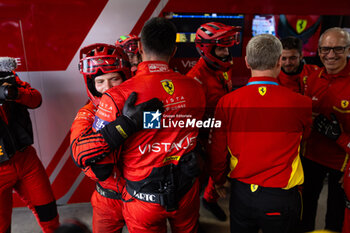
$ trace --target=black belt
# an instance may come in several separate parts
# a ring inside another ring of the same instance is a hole
[[[164,206],[166,201],[165,200],[166,193],[159,193],[150,191],[142,191],[148,189],[146,188],[142,188],[139,191],[131,187],[129,186],[131,185],[126,185],[126,189],[129,194],[133,197],[141,201],[152,203],[160,204],[160,205]],[[193,185],[197,178],[193,178],[188,180],[190,181],[181,189],[177,191],[178,197],[182,197],[183,196],[191,189]]]
[[[163,205],[162,204],[164,203],[164,194],[160,193],[151,193],[141,192],[136,190],[132,188],[128,185],[126,185],[126,189],[129,194],[133,197],[139,200],[146,202],[154,203]]]
[[[22,147],[22,148],[17,150],[17,151],[24,152],[27,148],[29,146],[26,146]]]
[[[258,185],[245,183],[240,181],[236,179],[229,179],[231,182],[231,184],[235,185],[235,184],[250,190],[252,192],[261,191],[265,191],[277,193],[285,193],[283,194],[289,193],[293,193],[299,190],[298,189],[297,185],[289,189],[278,188],[274,187],[265,187]]]
[[[135,199],[145,202],[159,204],[165,208],[167,212],[170,212],[176,210],[179,202],[182,198],[192,187],[199,173],[197,158],[197,154],[193,151],[181,156],[178,165],[170,164],[160,167],[153,167],[151,173],[144,179],[140,181],[131,181],[126,179],[126,190]]]
[[[105,197],[107,198],[121,200],[122,195],[120,195],[122,194],[115,191],[110,189],[106,189],[102,187],[99,183],[96,183],[96,190],[100,195]]]

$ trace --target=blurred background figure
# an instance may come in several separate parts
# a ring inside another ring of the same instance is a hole
[[[314,71],[319,69],[319,67],[315,65],[310,65],[306,64],[303,58],[303,54],[302,50],[303,46],[302,40],[296,37],[291,36],[281,39],[281,42],[283,47],[281,59],[281,71],[277,78],[279,84],[288,88],[295,92],[303,94],[304,92],[304,87],[309,74]]]
[[[141,54],[140,56],[138,44],[140,40],[140,38],[139,37],[135,35],[129,34],[130,35],[120,36],[120,37],[115,43],[115,45],[121,47],[128,56],[131,66],[132,75],[134,76],[137,70],[137,68],[138,64],[142,61]]]

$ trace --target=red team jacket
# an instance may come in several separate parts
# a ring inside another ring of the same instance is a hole
[[[39,107],[41,104],[42,98],[40,92],[30,86],[30,84],[19,79],[19,78],[16,73],[15,76],[15,81],[19,86],[18,88],[19,96],[17,100],[14,101],[18,103],[26,106],[31,109]]]
[[[132,135],[124,142],[120,155],[123,165],[123,175],[127,180],[138,181],[146,178],[151,172],[153,167],[162,167],[171,163],[177,164],[181,156],[193,150],[196,144],[196,139],[198,132],[197,127],[179,127],[180,121],[186,122],[188,118],[197,120],[201,120],[203,115],[205,104],[205,97],[199,83],[192,79],[170,70],[167,63],[159,61],[140,62],[136,75],[133,78],[126,81],[120,85],[109,90],[103,95],[97,112],[94,125],[96,125],[95,130],[98,130],[110,122],[116,119],[116,116],[120,115],[126,100],[133,91],[138,94],[136,104],[139,104],[155,97],[160,99],[164,103],[165,112],[161,115],[161,129],[144,129]],[[157,119],[151,122],[158,126]]]
[[[116,165],[107,180],[101,181],[92,170],[91,167],[86,165],[85,162],[84,157],[87,157],[91,154],[97,155],[108,154],[108,156],[103,158],[102,160],[95,163],[100,165],[105,164],[116,164],[116,157],[115,153],[109,153],[111,152],[108,146],[105,142],[100,134],[92,132],[92,125],[94,121],[97,108],[90,102],[79,110],[73,123],[71,129],[71,135],[70,139],[71,143],[71,152],[73,159],[78,166],[82,168],[85,174],[86,175],[93,180],[98,182],[102,187],[107,189],[111,189],[120,193],[123,189],[125,183],[124,179],[121,178],[121,174]]]
[[[311,99],[295,93],[284,87],[278,85],[276,78],[266,77],[252,77],[246,86],[228,94],[221,98],[216,108],[215,118],[222,121],[223,128],[213,130],[209,145],[209,173],[217,184],[223,184],[227,176],[248,184],[256,184],[265,187],[275,187],[288,189],[303,183],[303,172],[299,154],[299,145],[303,135],[308,135],[312,123],[311,112]]]
[[[307,79],[311,72],[318,71],[316,70],[321,69],[318,66],[314,65],[303,64],[303,67],[300,73],[292,74],[286,74],[282,69],[281,71],[277,78],[279,84],[288,88],[297,93],[299,93],[303,94],[304,92],[305,84]]]
[[[325,68],[323,68],[308,77],[305,89],[305,95],[309,96],[312,100],[313,112],[314,116],[321,112],[329,118],[330,118],[330,113],[334,113],[336,116],[341,126],[343,132],[336,142],[329,139],[315,131],[313,131],[310,137],[307,141],[304,154],[305,157],[327,167],[342,171],[343,171],[349,159],[350,145],[350,66],[349,62],[346,67],[340,73],[333,75],[327,74]]]

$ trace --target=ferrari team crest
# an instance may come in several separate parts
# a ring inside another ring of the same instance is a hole
[[[267,88],[264,86],[262,86],[258,88],[259,93],[262,97],[263,96],[266,94]]]
[[[303,79],[303,84],[306,84],[308,77],[309,76],[304,76]]]
[[[300,20],[297,20],[296,26],[296,30],[298,34],[302,33],[305,29],[307,25],[307,20],[303,19],[298,19]]]
[[[228,81],[229,77],[227,72],[223,72],[223,76],[226,81]]]
[[[251,192],[255,192],[258,188],[259,186],[255,184],[251,184],[251,185],[250,189],[251,187]]]
[[[174,92],[174,85],[171,80],[162,80],[161,83],[165,91],[170,95],[172,95]]]
[[[349,101],[345,100],[342,100],[341,103],[342,108],[347,108],[349,105]]]

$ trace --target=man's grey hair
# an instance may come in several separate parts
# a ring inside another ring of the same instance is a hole
[[[319,39],[318,45],[320,46],[323,39],[324,35],[328,34],[330,32],[337,32],[338,34],[342,34],[344,37],[346,44],[346,45],[350,45],[350,36],[349,32],[339,27],[328,28],[324,33],[323,32]]]
[[[252,38],[248,43],[246,48],[246,52],[247,62],[251,68],[251,69],[256,70],[269,70],[274,68],[280,58],[282,51],[282,44],[278,38],[270,34],[262,34]]]

